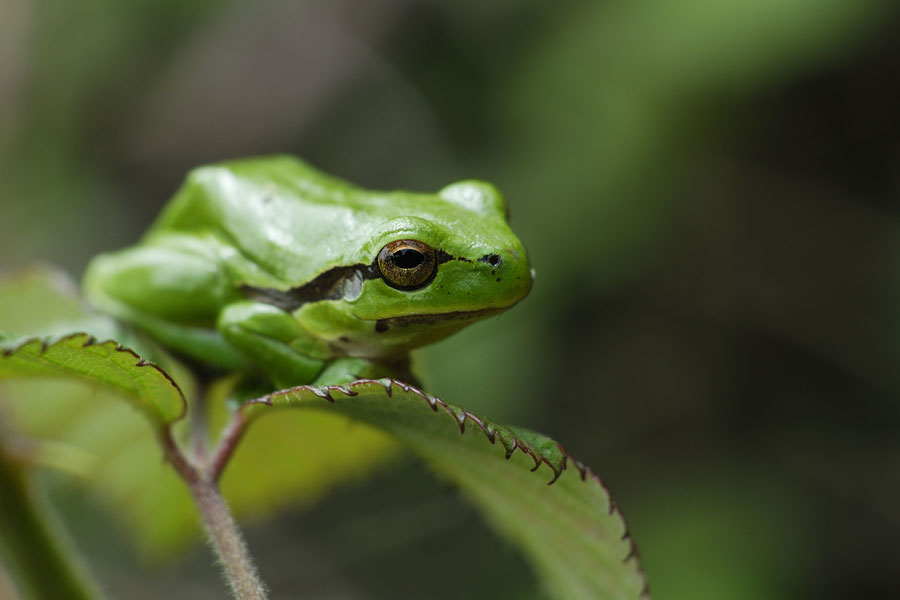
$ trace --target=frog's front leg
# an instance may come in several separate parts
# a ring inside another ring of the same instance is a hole
[[[397,373],[382,363],[359,357],[342,357],[331,360],[312,384],[317,385],[338,385],[351,382],[360,379],[376,379],[388,377],[398,377]]]
[[[362,379],[376,379],[389,378],[405,382],[417,387],[421,387],[420,381],[411,373],[408,355],[392,360],[375,360],[359,357],[340,357],[329,362],[313,383],[313,385],[339,385]]]
[[[232,345],[259,367],[279,389],[314,382],[325,365],[325,360],[308,356],[295,347],[297,341],[305,339],[308,335],[290,313],[269,304],[251,301],[243,301],[229,305],[219,313],[217,328],[228,343]]]
[[[272,305],[248,300],[232,304],[222,310],[216,325],[224,339],[258,366],[278,389],[307,384],[316,385],[338,385],[361,379],[394,378],[418,385],[410,371],[408,357],[404,356],[389,360],[376,360],[360,357],[316,358],[303,351],[303,347],[309,347],[309,335],[290,313]]]

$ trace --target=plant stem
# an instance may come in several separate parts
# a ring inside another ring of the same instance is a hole
[[[237,526],[215,483],[201,478],[190,486],[192,495],[198,508],[211,544],[225,572],[226,577],[235,597],[241,600],[266,600],[267,594],[249,554],[245,543]]]
[[[48,517],[46,507],[19,461],[0,444],[0,543],[12,575],[25,597],[39,599],[98,600],[101,596],[81,565],[77,564],[74,553],[63,540],[61,533]]]
[[[162,443],[168,458],[176,470],[186,482],[199,512],[210,543],[224,571],[225,577],[235,598],[239,600],[266,600],[267,594],[238,527],[218,489],[216,480],[220,471],[216,472],[210,464],[200,469],[186,459],[172,437],[170,429],[163,430]]]
[[[234,413],[231,421],[225,429],[216,448],[211,457],[208,463],[208,472],[211,480],[218,481],[244,433],[247,423],[247,418],[243,411],[239,410]]]

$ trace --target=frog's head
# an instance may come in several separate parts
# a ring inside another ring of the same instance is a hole
[[[297,319],[320,340],[327,341],[333,353],[373,357],[397,354],[442,339],[469,324],[509,309],[528,294],[532,283],[531,269],[523,245],[508,226],[505,201],[493,186],[479,181],[465,181],[448,186],[435,195],[391,194],[373,197],[372,213],[383,217],[370,231],[357,250],[358,264],[330,270],[322,275],[316,287],[327,291],[327,299],[303,304],[295,312]]]

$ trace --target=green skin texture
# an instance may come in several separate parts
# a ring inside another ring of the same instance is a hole
[[[195,169],[138,245],[96,257],[88,267],[83,284],[86,295],[97,307],[145,332],[186,357],[218,369],[261,374],[277,387],[340,383],[363,377],[396,377],[409,380],[408,352],[441,339],[469,324],[512,307],[529,293],[533,277],[524,248],[507,224],[505,202],[494,187],[481,181],[464,181],[447,186],[435,194],[369,191],[324,174],[294,157],[276,156],[227,162]],[[388,242],[411,239],[426,243],[442,256],[432,281],[413,291],[396,289],[385,282],[374,259]],[[271,298],[300,297],[292,303],[273,302]]]

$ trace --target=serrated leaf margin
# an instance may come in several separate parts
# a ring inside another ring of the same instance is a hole
[[[38,337],[30,337],[19,340],[14,337],[15,343],[0,349],[0,360],[9,358],[20,353],[29,346],[40,345],[40,350],[36,353],[39,357],[55,346],[69,342],[77,342],[81,340],[81,348],[102,347],[107,347],[116,352],[132,356],[136,361],[133,367],[140,368],[151,368],[160,374],[174,389],[180,402],[180,412],[170,417],[159,413],[148,400],[137,398],[136,406],[146,413],[150,413],[151,420],[155,425],[168,426],[184,418],[187,410],[187,403],[183,392],[177,382],[163,369],[158,365],[143,358],[131,349],[114,340],[98,341],[93,335],[83,332],[79,332],[50,338]],[[60,370],[60,375],[76,379],[79,375]]]
[[[321,386],[305,385],[277,391],[244,403],[239,410],[248,424],[261,412],[261,408],[289,407],[278,402],[281,397],[307,392],[317,398],[334,404],[340,399],[352,398],[360,395],[356,388],[377,386],[384,390],[389,398],[393,397],[394,387],[420,398],[436,413],[444,412],[456,422],[461,436],[465,433],[467,421],[473,423],[493,446],[499,440],[505,451],[504,459],[509,460],[517,450],[530,458],[534,464],[530,471],[535,472],[545,463],[553,473],[552,477],[547,483],[548,487],[556,483],[571,461],[582,481],[590,481],[599,487],[606,496],[609,503],[608,515],[619,520],[625,527],[621,540],[629,542],[630,550],[622,560],[623,564],[634,561],[637,572],[644,585],[639,597],[646,599],[651,598],[646,576],[640,564],[640,556],[638,548],[628,529],[622,512],[603,482],[588,466],[575,459],[563,445],[549,438],[560,453],[558,460],[550,456],[515,432],[511,427],[496,424],[470,411],[448,403],[403,381],[386,378],[382,379],[360,379],[346,384]],[[536,435],[546,436],[525,430]]]

